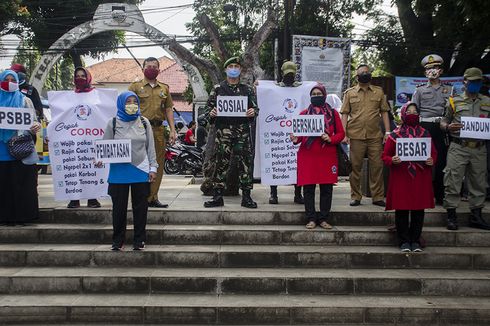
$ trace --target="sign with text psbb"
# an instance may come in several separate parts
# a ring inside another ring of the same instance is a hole
[[[95,146],[96,162],[111,163],[131,163],[131,139],[117,139],[115,140],[95,140]]]
[[[460,131],[460,137],[462,138],[483,139],[490,140],[490,119],[488,118],[461,117],[461,123],[464,125]]]
[[[292,132],[294,136],[309,136],[307,137],[316,136],[321,136],[324,132],[324,115],[297,115],[292,117]]]
[[[216,104],[217,112],[218,117],[246,117],[248,102],[248,96],[218,96]]]
[[[431,153],[431,138],[427,137],[421,138],[396,138],[396,156],[400,157],[401,161],[426,161],[430,157]]]
[[[0,107],[0,129],[19,130],[29,130],[32,125],[34,121],[33,120],[32,109],[25,108]]]

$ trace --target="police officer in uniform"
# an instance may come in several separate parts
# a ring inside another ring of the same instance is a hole
[[[283,87],[298,87],[302,83],[295,80],[296,77],[297,67],[295,63],[291,61],[285,61],[281,67],[282,76],[282,81],[277,83],[278,86]],[[277,185],[271,185],[270,188],[270,193],[269,204],[278,204]],[[304,204],[304,199],[302,195],[302,187],[295,185],[294,202],[298,204]]]
[[[247,85],[240,83],[241,66],[239,57],[232,57],[227,60],[224,65],[227,77],[224,81],[214,87],[208,99],[205,109],[211,118],[210,122],[215,124],[216,128],[216,162],[212,177],[214,183],[213,196],[212,200],[204,202],[204,207],[218,207],[224,205],[223,196],[224,185],[231,157],[234,153],[238,158],[238,171],[240,187],[242,190],[242,199],[241,206],[248,208],[257,208],[257,204],[252,199],[250,195],[252,187],[252,161],[250,135],[250,125],[258,112],[256,98],[252,88]],[[248,96],[248,108],[246,112],[246,117],[226,117],[218,116],[216,106],[217,96]]]
[[[424,57],[421,62],[422,65],[425,69],[425,76],[430,80],[426,83],[418,87],[413,95],[412,100],[420,110],[420,125],[427,130],[428,130],[435,145],[438,155],[434,173],[433,188],[435,198],[438,205],[442,205],[444,196],[444,181],[443,183],[444,174],[443,170],[446,165],[447,147],[448,143],[446,133],[440,129],[440,122],[444,114],[446,105],[452,92],[452,87],[441,84],[440,77],[443,72],[442,66],[444,61],[438,54],[431,54]]]
[[[170,144],[174,143],[177,136],[174,125],[173,110],[173,104],[168,85],[157,80],[157,77],[160,72],[158,58],[150,57],[143,61],[143,69],[144,77],[142,80],[134,82],[129,86],[129,90],[137,94],[140,101],[140,106],[141,114],[149,120],[153,131],[156,150],[156,154],[158,166],[156,180],[151,185],[150,194],[148,198],[149,207],[165,208],[169,205],[161,203],[158,199],[158,193],[162,179],[165,154],[165,142],[163,121],[166,119],[170,128],[169,140]]]
[[[484,140],[465,138],[460,138],[460,131],[462,127],[461,118],[467,117],[490,118],[490,98],[479,93],[482,83],[483,76],[481,70],[477,68],[468,68],[464,74],[465,93],[449,99],[449,103],[446,109],[446,113],[440,124],[441,129],[449,133],[452,139],[448,152],[444,178],[445,193],[444,206],[447,210],[447,230],[458,230],[458,224],[456,210],[460,201],[460,192],[463,179],[466,175],[468,183],[469,194],[468,199],[471,212],[470,217],[470,226],[485,229],[490,229],[490,225],[483,219],[482,215],[486,194],[487,181],[485,177],[487,170],[487,150]]]

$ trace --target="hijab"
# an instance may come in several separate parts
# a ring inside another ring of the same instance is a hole
[[[132,121],[136,119],[141,115],[139,98],[137,96],[134,92],[130,91],[125,91],[120,94],[117,99],[117,118],[121,120],[122,121],[127,122]],[[132,96],[136,98],[138,106],[138,110],[135,114],[131,115],[128,114],[125,109],[127,99]]]
[[[308,106],[306,114],[311,115],[324,115],[324,129],[325,131],[329,130],[330,126],[333,122],[334,116],[333,110],[330,106],[326,101],[327,93],[325,88],[322,84],[317,84],[312,88],[310,92],[310,96],[314,89],[320,90],[324,98],[323,105],[319,106],[314,106],[312,103]],[[317,137],[308,137],[306,144],[308,148]]]
[[[18,90],[11,92],[6,91],[0,88],[0,107],[13,107],[20,108],[24,107],[25,96]],[[17,132],[16,130],[0,129],[0,141],[6,142]],[[7,70],[3,71],[0,75],[0,81],[5,81],[5,79],[8,75],[12,75],[18,84],[19,80],[17,73],[12,70]]]
[[[75,90],[73,90],[77,93],[89,92],[93,90],[94,89],[91,85],[92,81],[92,77],[89,71],[86,69],[82,67],[77,67],[74,72],[74,78]],[[86,81],[85,85],[77,85],[76,81],[75,83],[76,76],[76,72],[78,71],[81,70],[85,72],[86,80]]]

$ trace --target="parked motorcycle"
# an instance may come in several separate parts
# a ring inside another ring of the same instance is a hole
[[[202,174],[203,156],[203,151],[195,146],[191,146],[180,143],[175,144],[167,147],[165,159],[164,170],[167,174],[196,175]]]

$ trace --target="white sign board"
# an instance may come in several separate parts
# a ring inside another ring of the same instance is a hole
[[[216,104],[217,110],[217,115],[221,117],[246,117],[246,113],[248,108],[248,96],[217,96],[217,100]]]
[[[292,132],[294,136],[309,136],[307,137],[316,136],[321,136],[325,132],[324,127],[324,115],[297,115],[292,117]]]
[[[115,139],[113,140],[96,140],[95,143],[96,162],[109,163],[131,163],[131,139]]]
[[[96,198],[107,196],[107,180],[109,169],[109,165],[99,168],[94,168],[95,156],[95,140],[102,139],[107,124],[116,114],[116,107],[117,91],[112,89],[104,89],[100,88],[84,93],[76,93],[72,91],[56,91],[48,92],[48,97],[52,114],[52,121],[48,126],[49,152],[52,169],[54,192],[56,200],[75,200]]]
[[[461,123],[464,125],[460,131],[460,137],[463,138],[481,139],[485,139],[490,140],[490,119],[488,118],[461,117]]]
[[[317,82],[304,82],[300,85],[296,87],[280,87],[273,81],[259,80],[257,88],[257,97],[258,105],[260,109],[257,121],[255,144],[254,173],[254,178],[261,178],[261,183],[267,185],[286,185],[295,184],[297,180],[297,173],[296,169],[297,165],[296,157],[299,146],[292,143],[289,137],[291,132],[292,116],[297,115],[310,104],[310,99],[309,92]]]
[[[427,137],[421,138],[396,138],[396,156],[400,157],[401,161],[426,161],[431,155],[431,138]]]
[[[33,118],[34,118],[32,109],[25,108],[0,107],[0,129],[19,130],[29,130],[33,123]]]

